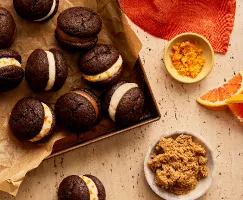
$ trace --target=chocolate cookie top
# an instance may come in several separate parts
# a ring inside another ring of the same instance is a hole
[[[27,65],[25,71],[25,73],[26,79],[28,83],[33,89],[37,91],[41,91],[45,89],[47,83],[49,78],[49,65],[46,52],[44,50],[40,49],[37,49],[32,52],[27,61]]]
[[[143,113],[144,109],[144,95],[142,91],[138,88],[132,88],[123,96],[119,103],[117,107],[115,118],[118,123],[122,125],[128,125],[133,124],[138,121],[141,117]]]
[[[41,131],[44,120],[44,109],[40,101],[34,98],[25,98],[20,100],[19,100],[12,110],[9,123],[11,129],[17,138],[25,140],[29,140],[33,138]]]
[[[0,7],[0,49],[8,48],[13,42],[15,37],[16,31],[16,25],[14,20],[10,12],[4,8]]]
[[[58,25],[65,33],[73,36],[82,37],[87,37],[92,36],[98,34],[101,30],[102,26],[102,22],[98,14],[91,9],[90,8],[82,7],[73,7],[65,10],[60,14],[57,20]]]
[[[105,200],[106,198],[106,192],[104,186],[100,180],[96,177],[92,175],[87,175],[87,174],[83,176],[90,178],[88,179],[90,179],[94,182],[96,187],[98,191],[98,200]]]
[[[58,191],[58,200],[90,200],[90,196],[88,188],[84,180],[82,180],[79,176],[75,175],[71,175],[73,176],[69,176],[64,179],[63,180],[60,184]]]
[[[25,19],[30,20],[34,20],[34,21],[43,19],[43,21],[47,20],[52,17],[56,13],[58,8],[59,0],[13,0],[14,6],[15,9],[19,16],[20,16]],[[43,18],[48,17],[45,19]]]
[[[89,129],[94,126],[99,118],[100,114],[100,104],[98,98],[91,92],[87,90],[82,89],[80,90],[76,90],[65,94],[60,97],[59,98],[56,103],[55,107],[55,111],[57,116],[57,119],[69,129],[76,132],[80,132],[85,131]]]
[[[88,75],[93,75],[101,73],[107,70],[108,69],[118,60],[119,56],[119,52],[113,45],[101,44],[97,44],[97,45],[83,56],[81,58],[79,62],[79,67],[81,72]]]
[[[17,60],[17,61],[21,63],[21,57],[19,53],[13,50],[9,49],[2,49],[4,50],[0,50],[0,59],[3,58],[13,58]]]

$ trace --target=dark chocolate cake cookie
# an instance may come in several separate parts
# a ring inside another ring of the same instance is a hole
[[[60,183],[60,185],[58,191],[58,200],[106,200],[106,192],[104,187],[102,183],[97,177],[90,175],[76,176],[78,175],[72,175],[67,177]]]
[[[89,81],[95,87],[103,87],[112,85],[118,82],[120,79],[122,75],[123,70],[122,65],[123,62],[122,57],[119,53],[117,49],[112,45],[102,44],[97,44],[94,48],[89,51],[83,56],[81,58],[79,62],[79,67],[85,80]]]
[[[21,57],[16,51],[12,50],[6,50],[0,50],[0,92],[2,92],[10,90],[16,87],[22,82],[24,75],[24,71],[21,66]]]
[[[13,0],[14,7],[19,16],[27,20],[35,21],[40,22],[47,21],[51,19],[57,12],[59,4],[59,0]]]
[[[35,49],[29,57],[27,63],[26,69],[25,70],[26,78],[27,82],[31,88],[35,91],[56,91],[60,89],[64,84],[67,78],[68,74],[68,69],[65,58],[61,52],[55,49],[52,49],[48,51],[45,51],[41,49]]]
[[[25,98],[20,100],[19,100],[12,110],[9,122],[10,127],[12,131],[16,137],[22,140],[27,140],[31,142],[35,142],[40,140],[49,135],[52,133],[54,128],[55,128],[56,120],[55,115],[52,108],[46,104],[34,98]]]
[[[98,39],[97,35],[101,30],[102,26],[102,22],[98,14],[91,9],[90,8],[82,7],[73,7],[63,11],[59,16],[57,22],[57,27],[55,33],[56,38],[59,43],[65,47],[70,48],[68,49],[86,50],[91,49],[97,43]]]
[[[100,113],[100,106],[99,99],[90,91],[86,89],[79,89],[81,90],[77,90],[69,92],[61,96],[57,101],[55,107],[55,112],[57,116],[58,121],[71,131],[77,132],[81,132],[86,131],[92,127],[95,126],[99,119]]]
[[[103,103],[103,107],[104,111],[108,113],[109,116],[113,121],[118,123],[118,124],[126,126],[129,125],[136,123],[142,116],[144,108],[144,95],[143,93],[136,83],[129,83],[122,81],[120,82],[119,82],[110,89],[108,91],[105,95]]]
[[[0,49],[4,49],[10,47],[12,44],[15,38],[16,32],[16,25],[14,20],[10,12],[4,8],[2,7],[0,7]]]

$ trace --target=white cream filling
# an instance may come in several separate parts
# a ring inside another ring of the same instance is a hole
[[[109,113],[110,118],[114,121],[116,121],[115,118],[117,108],[120,101],[127,91],[128,92],[130,89],[138,87],[138,85],[134,83],[126,83],[122,85],[113,93],[113,94],[111,98],[111,99],[108,111]]]
[[[35,142],[38,141],[42,139],[48,135],[52,125],[53,118],[52,113],[50,109],[46,104],[42,103],[44,110],[44,122],[42,128],[40,132],[36,137],[31,139],[32,140],[28,140],[31,142]]]
[[[87,80],[91,82],[95,82],[102,81],[106,80],[114,75],[118,72],[122,65],[123,61],[122,57],[121,56],[120,54],[119,57],[117,61],[106,71],[96,75],[89,75],[83,74],[83,77]]]
[[[53,0],[53,4],[49,13],[44,17],[40,19],[35,20],[33,20],[38,22],[43,21],[50,17],[53,13],[55,9],[56,5],[56,0]]]
[[[46,88],[44,89],[47,91],[52,89],[54,85],[56,76],[56,72],[55,59],[53,53],[49,51],[44,51],[46,52],[49,65],[49,77]]]
[[[95,184],[92,180],[92,179],[89,178],[85,176],[81,176],[81,177],[85,182],[89,190],[90,196],[90,200],[96,200],[100,199],[98,197],[98,190]]]
[[[21,65],[18,60],[17,60],[14,58],[1,58],[0,61],[0,68],[3,67],[10,66],[10,65],[14,66],[21,67]]]

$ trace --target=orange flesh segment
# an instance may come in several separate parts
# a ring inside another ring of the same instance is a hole
[[[219,92],[219,101],[222,101],[228,99],[228,98],[232,96],[231,95],[224,87],[220,87],[218,88]]]
[[[229,104],[229,107],[232,112],[238,117],[241,119],[243,119],[243,103],[232,103],[234,104]]]

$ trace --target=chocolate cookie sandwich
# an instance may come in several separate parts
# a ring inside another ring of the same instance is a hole
[[[33,90],[38,92],[43,91],[56,91],[60,89],[64,84],[67,78],[68,74],[68,69],[65,58],[61,52],[55,49],[52,49],[48,51],[45,51],[41,49],[37,49],[32,52],[27,61],[27,65],[25,69],[25,72],[26,80],[29,85]]]
[[[19,100],[12,110],[9,122],[10,127],[12,131],[17,138],[21,140],[27,140],[31,142],[35,142],[41,140],[46,137],[52,133],[56,123],[56,120],[55,115],[52,108],[48,105],[34,98],[24,98],[20,100]]]
[[[13,50],[9,50],[5,49],[6,50],[0,50],[0,92],[4,92],[12,89],[16,87],[22,82],[24,75],[24,71],[21,67],[21,57],[18,52],[17,52]]]
[[[75,90],[67,93],[61,96],[57,101],[55,107],[55,112],[57,116],[58,121],[62,124],[68,129],[75,132],[82,132],[86,131],[92,127],[96,125],[100,117],[100,103],[98,97],[90,91],[86,89],[81,89],[79,90]]]
[[[102,183],[97,177],[90,175],[76,176],[78,175],[72,175],[67,177],[60,183],[58,191],[58,200],[106,200],[106,192],[104,187]]]
[[[59,43],[65,47],[69,48],[70,49],[83,50],[87,50],[92,48],[97,43],[98,39],[97,35],[101,30],[102,26],[102,22],[98,14],[91,9],[90,8],[82,7],[73,7],[63,11],[59,16],[57,20],[57,27],[55,33],[56,38]]]
[[[79,62],[79,66],[80,70],[82,73],[83,78],[91,83],[95,87],[101,87],[113,85],[119,81],[122,75],[123,70],[122,65],[123,61],[122,57],[119,53],[119,52],[113,45],[101,44],[97,44],[94,48],[89,51],[83,56],[81,58]]]
[[[28,20],[33,21],[41,22],[50,20],[57,12],[59,4],[59,0],[13,0],[14,7],[18,15],[24,19]]]
[[[122,81],[121,81],[108,90],[104,97],[103,106],[104,111],[106,112],[113,121],[125,126],[133,124],[139,120],[142,116],[144,108],[144,95],[143,93],[136,83],[129,83]]]
[[[0,49],[4,49],[10,47],[12,44],[15,38],[16,32],[16,25],[14,20],[10,12],[4,8],[2,7],[0,7],[0,42]]]

